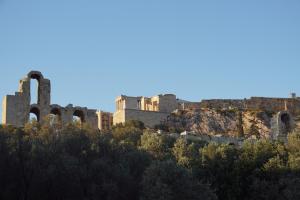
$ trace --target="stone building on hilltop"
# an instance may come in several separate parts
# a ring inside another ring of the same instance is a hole
[[[177,99],[175,95],[170,94],[149,97],[131,97],[123,95],[116,98],[116,110],[113,121],[115,125],[121,123],[131,120],[135,120],[142,121],[148,127],[154,127],[162,124],[173,127],[179,127],[183,130],[193,131],[199,134],[223,134],[233,136],[243,134],[243,133],[231,135],[233,131],[244,130],[246,134],[253,134],[254,132],[260,135],[261,137],[285,140],[288,133],[300,126],[300,99],[294,94],[289,98],[275,98],[253,97],[249,99],[234,100],[232,99],[223,99],[205,100],[198,102],[193,102]]]
[[[178,103],[175,95],[171,94],[167,94],[163,95],[159,95],[151,97],[152,98],[146,97],[131,97],[123,95],[117,97],[115,102],[116,104],[116,111],[114,114],[114,124],[123,123],[130,120],[138,120],[144,122],[145,126],[153,127],[159,124],[167,118],[172,112],[178,108]]]

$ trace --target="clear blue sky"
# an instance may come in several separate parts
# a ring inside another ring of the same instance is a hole
[[[49,1],[33,0],[0,0],[0,96],[14,93],[17,89],[19,79],[32,69],[39,70],[52,81],[52,102],[65,106],[69,103],[82,106],[113,111],[115,97],[120,94],[149,96],[161,93],[175,93],[180,98],[196,101],[211,98],[241,98],[253,96],[267,96],[286,97],[291,90],[300,93],[300,0],[228,0],[224,1],[210,0],[106,0],[53,0]]]

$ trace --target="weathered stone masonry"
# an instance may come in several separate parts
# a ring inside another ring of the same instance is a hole
[[[8,95],[4,97],[2,106],[3,110],[2,117],[2,124],[8,124],[13,125],[17,127],[21,127],[25,125],[29,120],[30,113],[36,114],[38,122],[42,122],[47,116],[51,115],[55,115],[63,124],[67,124],[73,122],[73,117],[75,116],[79,118],[81,122],[89,124],[92,128],[96,129],[98,128],[101,130],[106,129],[110,129],[112,124],[112,114],[110,113],[99,111],[99,112],[95,109],[89,109],[85,107],[75,107],[71,104],[65,107],[55,104],[51,104],[51,85],[50,80],[44,78],[41,72],[37,71],[31,71],[28,75],[19,82],[19,90],[13,95]],[[38,82],[38,89],[37,104],[31,104],[30,83],[32,79],[36,79]]]
[[[144,122],[145,126],[152,127],[159,124],[165,120],[172,112],[178,108],[178,104],[175,95],[171,94],[164,94],[166,95],[161,95],[150,97],[152,98],[146,97],[131,97],[122,95],[116,99],[116,111],[114,114],[114,118],[113,122],[116,124],[123,123],[130,120],[138,120]]]

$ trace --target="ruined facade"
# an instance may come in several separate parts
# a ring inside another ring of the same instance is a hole
[[[83,123],[89,124],[91,128],[103,130],[110,129],[112,124],[112,114],[110,113],[99,111],[98,113],[96,109],[89,109],[85,107],[75,107],[71,104],[65,107],[55,104],[51,104],[51,85],[50,80],[44,78],[41,72],[37,71],[31,71],[28,75],[19,82],[19,90],[13,95],[8,95],[4,97],[2,105],[2,124],[6,124],[13,125],[17,127],[21,127],[25,125],[30,119],[30,113],[36,114],[37,121],[41,122],[49,116],[54,116],[64,124],[72,123],[75,116]],[[31,84],[32,79],[36,79],[38,83],[37,100],[37,104],[31,104]]]
[[[153,127],[159,124],[167,118],[170,114],[172,112],[178,108],[178,103],[175,95],[171,94],[166,94],[164,95],[160,95],[154,96],[150,98],[146,97],[131,97],[123,95],[117,97],[115,102],[116,104],[116,111],[114,114],[114,124],[124,123],[129,120],[138,120],[144,122],[145,126]]]

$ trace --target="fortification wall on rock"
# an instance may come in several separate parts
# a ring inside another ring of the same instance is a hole
[[[221,109],[225,109],[236,108],[241,109],[245,108],[245,100],[226,99],[225,99],[214,99],[210,100],[204,100],[199,103],[200,108],[208,108]]]
[[[300,115],[300,98],[274,98],[256,97],[252,97],[249,99],[220,99],[204,100],[200,102],[189,102],[181,104],[181,108],[184,109],[191,110],[208,108],[213,109],[229,109],[250,110],[259,110],[271,112],[276,113],[282,111],[289,111],[293,115]]]
[[[300,100],[297,98],[271,98],[257,97],[253,97],[248,100],[246,100],[246,105],[245,109],[250,109],[248,110],[254,109],[263,110],[272,112],[289,111],[291,114],[296,115],[300,114]]]

